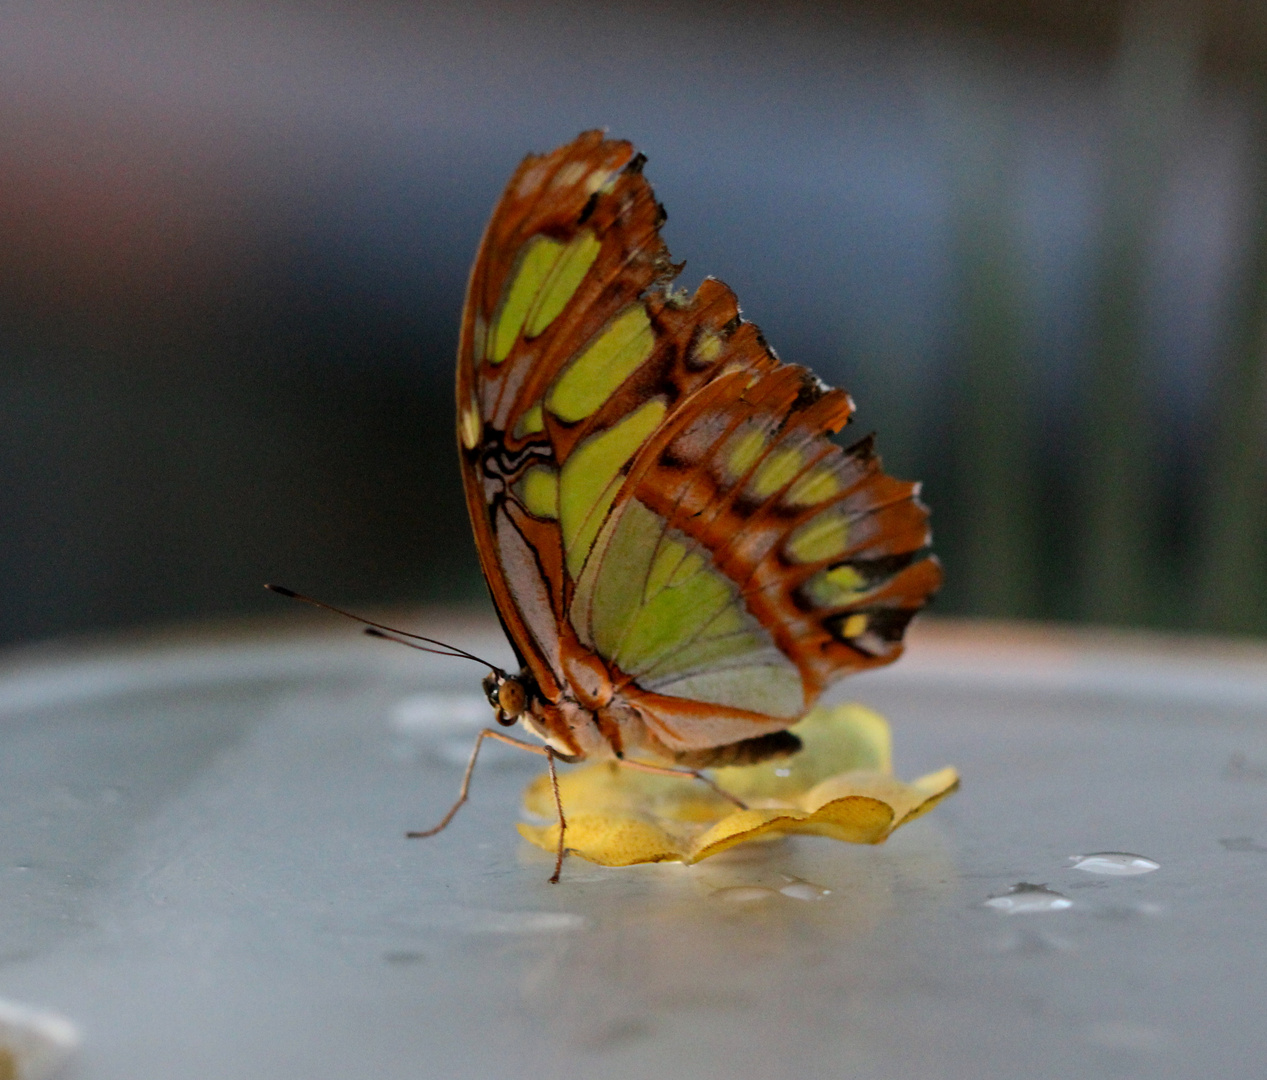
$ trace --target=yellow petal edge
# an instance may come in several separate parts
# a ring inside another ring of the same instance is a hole
[[[749,804],[743,811],[695,780],[644,774],[607,761],[559,774],[560,792],[568,824],[567,849],[586,860],[608,867],[667,861],[693,863],[743,843],[795,833],[820,835],[851,843],[882,844],[896,828],[924,814],[958,788],[959,778],[954,768],[946,768],[906,784],[891,775],[889,727],[882,716],[859,704],[817,707],[792,729],[805,745],[795,756],[751,766],[722,768],[712,774],[719,785]],[[554,819],[555,811],[548,775],[542,774],[525,789],[524,810],[540,819]],[[531,843],[553,853],[559,836],[557,820],[546,824],[519,823],[519,832]]]

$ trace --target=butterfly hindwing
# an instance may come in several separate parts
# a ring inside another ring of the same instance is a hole
[[[868,439],[844,450],[825,437],[846,423],[853,406],[843,392],[826,388],[805,370],[779,362],[724,285],[708,278],[691,298],[671,291],[674,268],[658,232],[664,218],[630,145],[589,133],[547,156],[527,159],[515,174],[489,225],[469,283],[458,375],[458,428],[465,486],[483,567],[508,632],[548,701],[567,694],[569,655],[598,655],[659,744],[677,751],[723,745],[789,726],[836,677],[895,659],[906,623],[940,582],[938,564],[927,556],[927,512],[917,500],[917,488],[884,475]]]

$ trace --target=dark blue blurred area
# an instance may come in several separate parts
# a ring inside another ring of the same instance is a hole
[[[638,144],[669,218],[665,234],[691,288],[707,273],[728,281],[778,352],[854,393],[859,431],[876,429],[890,471],[923,478],[948,576],[941,611],[1264,631],[1265,347],[1261,122],[1267,20],[1253,5],[1156,3],[1090,5],[645,3],[215,4],[173,1],[143,4],[11,3],[0,11],[0,641],[266,607],[265,579],[349,603],[481,597],[453,452],[452,365],[465,277],[486,217],[517,160],[599,126]]]

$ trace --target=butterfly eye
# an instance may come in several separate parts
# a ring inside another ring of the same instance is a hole
[[[499,695],[499,675],[493,672],[491,672],[482,679],[482,687],[489,704],[495,709],[500,708]]]
[[[522,683],[512,678],[506,678],[498,688],[497,695],[498,699],[497,703],[502,712],[509,718],[516,718],[524,712],[527,704],[527,696]]]

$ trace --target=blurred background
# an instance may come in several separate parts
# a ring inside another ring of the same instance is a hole
[[[936,611],[1261,634],[1267,630],[1267,5],[1246,0],[977,0],[840,2],[432,3],[67,2],[0,2],[0,642],[169,620],[280,609],[259,585],[273,579],[342,603],[485,601],[461,499],[453,441],[452,366],[466,273],[487,214],[519,159],[600,125],[638,144],[669,218],[665,234],[691,288],[707,273],[726,280],[781,355],[852,391],[859,409],[851,435],[876,430],[889,471],[923,480],[948,578]]]

